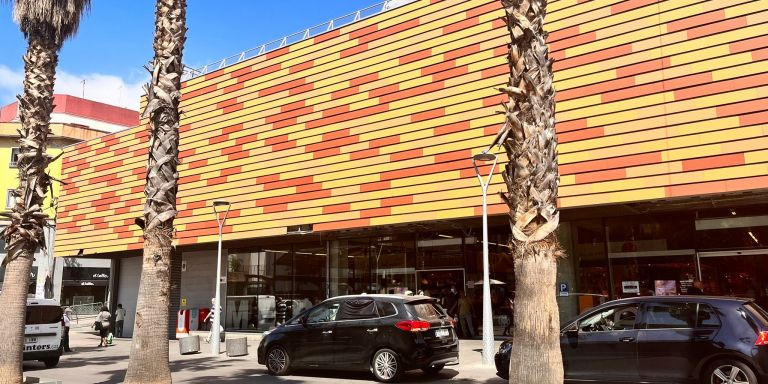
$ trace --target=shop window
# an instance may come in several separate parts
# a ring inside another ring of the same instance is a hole
[[[15,189],[11,189],[7,191],[6,205],[6,209],[10,210],[11,209],[12,209],[15,203],[16,194],[16,190]]]
[[[305,245],[300,243],[293,246],[272,246],[253,251],[235,251],[229,254],[227,277],[227,300],[225,322],[227,329],[265,331],[304,312],[325,298],[326,286],[327,256],[323,242],[317,242]]]
[[[578,326],[582,332],[604,332],[626,330],[633,330],[637,319],[638,307],[635,303],[630,305],[617,306],[604,309],[592,315],[581,321]]]
[[[697,304],[691,303],[657,303],[646,305],[646,329],[669,329],[694,328],[696,323]]]
[[[11,157],[9,163],[9,167],[14,168],[18,167],[18,160],[20,152],[20,148],[16,147],[11,149]]]
[[[606,219],[606,230],[608,241],[608,254],[629,253],[648,255],[652,252],[657,253],[672,250],[691,250],[696,248],[694,243],[695,233],[693,216],[685,214],[627,217]]]
[[[606,254],[604,234],[604,228],[601,220],[586,220],[571,222],[572,256],[576,268],[577,286],[573,289],[578,295],[578,311],[582,312],[605,301],[609,295],[609,275],[608,260]]]
[[[416,256],[414,237],[410,235],[392,235],[372,238],[371,244],[370,263],[372,281],[369,291],[373,293],[392,294],[404,294],[409,292],[416,293],[418,290],[416,286],[415,262]]]

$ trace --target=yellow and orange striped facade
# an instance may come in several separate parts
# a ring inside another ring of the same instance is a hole
[[[506,48],[508,37],[498,0],[421,0],[185,82],[183,86],[177,229],[178,245],[213,242],[218,235],[210,201],[223,198],[233,203],[224,231],[225,241],[284,235],[290,225],[312,224],[317,232],[480,216],[480,191],[469,157],[489,144],[503,122],[496,113],[503,98],[495,88],[507,81]],[[768,26],[766,1],[557,0],[549,3],[547,26],[554,63],[561,178],[560,204],[563,209],[588,206],[758,190],[768,187]],[[144,125],[66,148],[62,176],[69,181],[60,198],[56,254],[69,257],[82,248],[87,255],[141,249],[141,231],[133,223],[142,213],[148,130]],[[506,212],[496,192],[505,187],[497,176],[490,188],[490,213]]]

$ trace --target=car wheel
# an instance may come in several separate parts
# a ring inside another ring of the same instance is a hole
[[[52,368],[57,366],[59,362],[60,357],[54,357],[56,358],[51,358],[43,360],[42,361],[45,365],[48,368]]]
[[[756,376],[753,370],[747,365],[737,360],[718,360],[709,365],[702,380],[702,384],[758,384]]]
[[[443,369],[445,365],[446,364],[435,364],[437,365],[433,365],[426,367],[422,368],[422,370],[425,374],[432,375],[437,373]]]
[[[281,346],[277,346],[270,349],[269,350],[266,356],[266,364],[268,372],[272,375],[279,376],[288,374],[290,366],[290,358],[288,352]]]
[[[371,371],[379,382],[393,382],[397,380],[403,371],[402,365],[398,356],[397,353],[389,349],[381,349],[375,353],[371,362]]]

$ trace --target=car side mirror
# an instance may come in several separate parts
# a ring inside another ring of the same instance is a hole
[[[573,323],[565,329],[564,329],[562,333],[564,336],[573,337],[577,335],[579,330],[577,323]]]
[[[300,322],[302,326],[306,327],[307,325],[307,318],[308,317],[304,316],[300,318]]]

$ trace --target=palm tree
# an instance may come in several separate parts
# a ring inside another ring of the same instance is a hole
[[[511,39],[508,55],[510,73],[509,84],[499,90],[509,95],[510,99],[504,106],[505,123],[493,143],[504,147],[509,160],[502,175],[508,191],[501,196],[509,207],[516,285],[514,337],[510,363],[510,383],[563,384],[563,369],[559,341],[559,318],[555,292],[557,267],[557,260],[563,256],[555,231],[560,221],[556,203],[559,181],[555,129],[555,92],[553,87],[552,64],[546,43],[547,34],[544,29],[547,0],[500,0],[505,11],[505,20]]]
[[[46,172],[48,165],[56,159],[46,153],[50,116],[53,109],[53,93],[58,55],[64,41],[76,34],[82,14],[90,7],[90,0],[15,0],[13,16],[28,42],[27,52],[24,57],[25,75],[23,82],[23,95],[18,96],[21,125],[20,134],[20,152],[17,164],[19,169],[19,188],[15,191],[16,200],[11,213],[4,213],[11,223],[1,232],[6,244],[7,255],[3,263],[6,268],[4,283],[0,297],[0,306],[4,312],[0,319],[0,373],[0,383],[22,383],[22,354],[27,294],[30,272],[36,250],[45,244],[43,231],[48,216],[41,210],[52,179]]]
[[[168,330],[170,298],[170,271],[172,251],[173,222],[176,215],[176,199],[178,175],[179,111],[183,48],[186,37],[186,0],[156,0],[156,27],[153,46],[155,53],[152,65],[150,82],[147,87],[148,102],[142,116],[150,120],[150,148],[146,176],[144,218],[136,221],[144,230],[143,260],[129,365],[125,379],[125,383],[171,383],[168,355]]]

